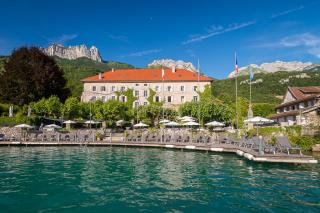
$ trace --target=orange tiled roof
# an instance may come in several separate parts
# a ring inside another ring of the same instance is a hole
[[[83,82],[139,82],[162,81],[162,69],[119,69],[121,70],[109,71],[102,73],[102,77],[103,78],[99,79],[99,75],[90,76],[81,80]],[[173,73],[171,69],[164,69],[165,71],[164,81],[198,81],[198,73],[183,69],[178,69]],[[201,75],[199,79],[201,81],[213,81],[214,79],[205,75]]]

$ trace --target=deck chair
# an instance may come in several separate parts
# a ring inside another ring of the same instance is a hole
[[[299,154],[302,155],[301,148],[297,146],[294,147],[291,145],[289,140],[288,137],[284,136],[277,136],[276,139],[276,144],[277,148],[278,148],[282,151],[286,150],[286,151],[288,155],[290,154],[290,150],[300,151],[299,152]]]

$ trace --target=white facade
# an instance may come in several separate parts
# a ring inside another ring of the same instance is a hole
[[[128,82],[130,83],[122,82],[83,82],[83,91],[81,99],[84,102],[93,101],[98,99],[104,101],[117,99],[117,92],[124,91],[128,89],[133,89],[133,95],[139,98],[136,101],[133,105],[135,107],[143,105],[148,105],[148,98],[150,94],[150,89],[157,93],[155,95],[153,98],[153,102],[161,102],[164,98],[165,104],[163,106],[173,108],[171,107],[176,107],[185,102],[194,101],[199,101],[199,96],[197,92],[200,87],[200,92],[204,92],[205,85],[209,85],[212,83],[209,81],[204,81],[196,82],[198,81],[178,82],[169,81],[167,82]],[[127,101],[126,97],[122,96],[119,96],[119,101]]]

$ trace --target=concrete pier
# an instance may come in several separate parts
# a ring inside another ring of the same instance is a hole
[[[221,152],[234,153],[249,160],[259,162],[285,163],[304,164],[314,164],[319,162],[311,156],[296,154],[291,154],[289,155],[284,153],[268,154],[264,154],[262,155],[255,151],[251,149],[230,144],[218,144],[190,143],[163,143],[141,142],[104,141],[90,142],[38,142],[34,142],[30,141],[26,142],[16,141],[12,141],[10,142],[6,141],[4,142],[0,142],[0,146],[111,146],[134,147],[148,147],[161,148],[185,150],[196,150],[212,152]]]

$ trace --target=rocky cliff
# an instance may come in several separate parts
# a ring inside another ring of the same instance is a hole
[[[99,51],[95,46],[93,46],[89,49],[86,45],[81,45],[65,47],[62,45],[58,44],[54,44],[46,48],[41,48],[43,52],[50,56],[57,56],[61,58],[73,60],[79,58],[84,57],[100,62],[102,61]]]
[[[312,63],[310,62],[305,62],[307,63],[296,61],[286,62],[280,61],[277,61],[269,63],[264,63],[260,65],[252,64],[249,65],[244,67],[240,67],[239,70],[239,75],[248,75],[249,73],[249,66],[251,66],[254,73],[272,73],[280,71],[286,71],[290,72],[295,71],[302,71],[311,67],[312,67]],[[232,78],[235,76],[235,72],[233,70],[228,76],[228,78]]]
[[[147,67],[159,67],[161,66],[171,68],[175,67],[177,69],[184,69],[189,70],[195,72],[197,72],[196,68],[194,66],[191,62],[185,62],[181,60],[177,60],[177,61],[170,59],[163,59],[159,60],[155,60],[147,65],[149,66]]]

